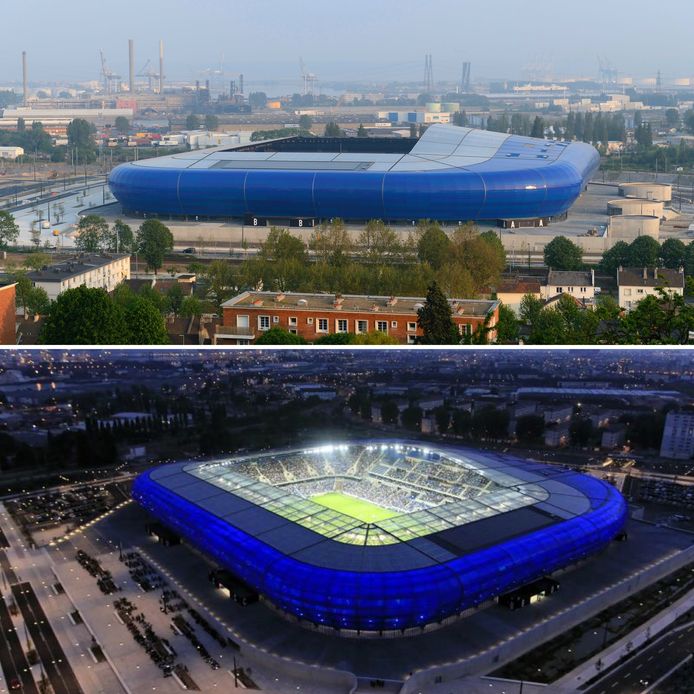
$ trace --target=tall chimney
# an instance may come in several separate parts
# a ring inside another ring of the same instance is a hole
[[[28,79],[27,64],[26,51],[22,51],[22,62],[23,84],[23,105],[27,107],[28,101]]]
[[[134,41],[131,39],[128,40],[129,56],[129,91],[132,95],[135,91],[135,76]]]
[[[159,45],[159,91],[160,95],[163,95],[164,87],[164,47],[163,40],[160,40]]]

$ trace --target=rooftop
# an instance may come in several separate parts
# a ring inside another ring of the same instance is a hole
[[[655,287],[667,286],[675,288],[684,288],[685,284],[685,276],[683,271],[671,269],[663,268],[646,267],[642,268],[622,268],[620,267],[618,271],[618,286]]]
[[[222,308],[235,308],[244,307],[256,309],[264,308],[274,310],[356,312],[382,313],[386,315],[416,315],[418,310],[424,305],[425,299],[421,297],[410,297],[325,294],[261,292],[255,291],[247,291],[223,303]],[[498,305],[498,301],[463,299],[449,299],[454,315],[484,317],[491,313]]]
[[[27,273],[27,275],[33,282],[60,282],[73,277],[79,276],[83,274],[108,265],[119,260],[129,257],[129,254],[107,254],[81,254],[52,265],[46,266],[40,270]]]
[[[551,286],[594,286],[594,274],[590,271],[562,271],[549,269],[546,285]]]

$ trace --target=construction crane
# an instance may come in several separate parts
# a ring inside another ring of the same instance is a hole
[[[601,82],[603,87],[605,90],[617,83],[618,79],[618,71],[608,58],[597,55]]]
[[[113,73],[107,65],[106,59],[103,50],[99,50],[101,65],[101,75],[104,85],[104,90],[106,94],[109,94],[120,91],[120,87],[122,76]]]
[[[304,63],[303,58],[300,57],[300,65],[301,75],[303,82],[303,96],[309,95],[313,96],[315,91],[315,85],[318,79],[316,75],[307,71]]]
[[[148,80],[148,92],[154,92],[153,84],[153,80],[159,81],[159,74],[151,68],[151,61],[148,59],[145,64],[137,74],[138,77],[146,77]]]

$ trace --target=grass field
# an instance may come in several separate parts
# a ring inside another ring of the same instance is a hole
[[[332,492],[312,497],[311,500],[321,505],[345,514],[362,522],[373,523],[399,515],[399,512],[387,509],[367,501],[337,492]]]

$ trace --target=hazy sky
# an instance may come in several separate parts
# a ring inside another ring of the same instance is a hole
[[[526,66],[547,63],[556,75],[598,75],[597,54],[608,57],[625,75],[649,76],[661,69],[664,79],[694,75],[694,54],[691,37],[694,15],[692,0],[674,0],[662,6],[668,15],[656,16],[659,5],[651,0],[474,0],[271,0],[118,0],[109,3],[98,0],[0,0],[0,25],[5,28],[0,46],[0,83],[21,80],[21,50],[28,51],[30,80],[83,80],[99,78],[100,67],[98,51],[102,47],[112,70],[127,78],[127,38],[135,39],[138,72],[149,57],[156,68],[159,38],[165,41],[166,75],[171,80],[205,79],[204,69],[219,66],[222,53],[229,77],[242,71],[249,82],[262,79],[299,80],[299,55],[321,80],[358,79],[377,81],[388,79],[423,79],[424,53],[432,53],[435,79],[458,79],[462,60],[471,60],[474,77],[523,77]]]

